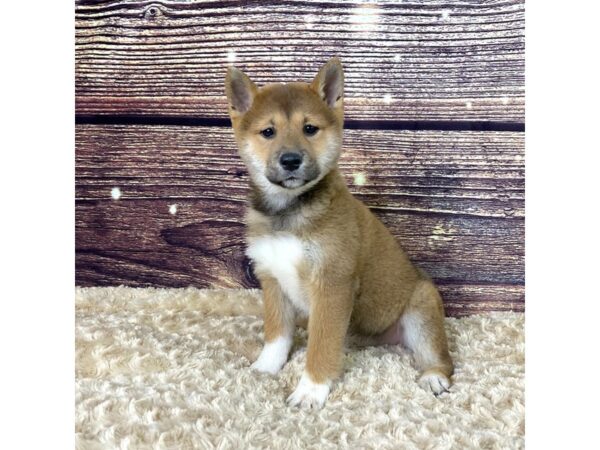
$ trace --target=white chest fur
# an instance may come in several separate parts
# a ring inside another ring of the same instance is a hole
[[[255,263],[257,270],[268,273],[277,279],[282,289],[292,303],[301,311],[308,315],[309,309],[309,304],[307,296],[298,274],[298,268],[306,256],[305,248],[302,241],[294,235],[286,233],[280,233],[261,237],[250,240],[246,253]]]

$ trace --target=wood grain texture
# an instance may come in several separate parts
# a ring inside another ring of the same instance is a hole
[[[333,55],[341,56],[346,70],[346,113],[349,120],[448,120],[524,122],[524,0],[508,0],[447,2],[443,0],[417,0],[409,2],[380,1],[373,7],[352,5],[339,1],[185,1],[79,1],[76,10],[76,109],[78,114],[107,114],[225,118],[227,114],[222,84],[226,66],[234,62],[260,84],[312,79],[321,63]]]
[[[257,286],[243,252],[243,216],[247,186],[247,174],[236,153],[230,130],[217,127],[78,125],[77,129],[76,196],[77,285],[105,285],[110,284],[217,287]],[[523,134],[504,132],[426,132],[345,130],[345,151],[340,164],[353,193],[366,202],[398,238],[415,262],[432,274],[440,286],[449,314],[459,315],[488,310],[523,310],[524,199]],[[118,186],[122,192],[121,200],[110,200],[111,189]],[[171,205],[178,205],[175,215],[169,212]]]

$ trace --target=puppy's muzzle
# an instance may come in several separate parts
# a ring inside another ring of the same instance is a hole
[[[319,171],[316,161],[303,149],[282,149],[280,152],[273,155],[267,167],[266,174],[267,179],[272,183],[285,188],[292,189],[300,187],[318,177]]]

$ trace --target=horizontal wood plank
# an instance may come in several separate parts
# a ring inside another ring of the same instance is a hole
[[[248,176],[236,153],[230,130],[216,127],[77,125],[76,177],[77,283],[82,285],[109,284],[216,287],[257,286],[243,252],[243,216]],[[345,130],[345,153],[340,163],[353,193],[366,202],[391,230],[416,263],[430,272],[440,285],[450,314],[463,314],[492,309],[523,309],[524,199],[523,134],[507,132],[429,132]],[[119,200],[111,200],[111,190],[118,186],[123,194]]]
[[[524,137],[522,133],[502,132],[434,132],[345,130],[344,149],[340,166],[354,192],[371,207],[388,211],[503,218],[524,218]],[[175,199],[221,199],[225,191],[228,199],[244,203],[247,192],[247,172],[238,156],[231,129],[216,127],[188,127],[168,126],[78,125],[76,130],[77,150],[76,174],[78,178],[76,193],[77,199],[100,200],[108,198],[111,188],[119,185],[124,199],[166,198]]]
[[[94,251],[143,252],[168,254],[171,249],[192,249],[192,254],[209,258],[235,259],[231,264],[236,264],[243,259],[243,217],[244,209],[243,205],[227,200],[225,190],[221,200],[197,200],[178,202],[175,215],[168,211],[173,204],[165,200],[133,200],[77,202],[77,250]],[[521,239],[523,234],[523,221],[456,217],[444,219],[425,215],[383,213],[374,210],[415,260],[438,279],[450,283],[458,282],[519,284],[523,282],[523,251]],[[218,277],[230,283],[235,282],[235,274],[223,274]]]
[[[447,120],[524,122],[524,0],[472,1],[448,2],[441,0],[402,2],[380,1],[360,6],[337,1],[231,2],[205,1],[80,1],[76,10],[76,108],[78,115],[110,114],[226,118],[223,80],[227,64],[236,64],[260,84],[312,79],[320,65],[333,55],[341,56],[346,72],[347,119],[354,120]]]

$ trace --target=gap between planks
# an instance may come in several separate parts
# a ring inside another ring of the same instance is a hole
[[[344,129],[380,130],[419,131],[498,131],[525,132],[525,124],[518,122],[484,121],[449,121],[421,120],[413,121],[403,120],[397,121],[375,120],[345,120]],[[76,115],[75,124],[116,125],[145,125],[202,126],[231,127],[231,120],[219,118],[203,118],[168,116],[136,115]]]

